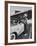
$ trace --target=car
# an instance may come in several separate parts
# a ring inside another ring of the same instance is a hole
[[[13,32],[14,34],[19,36],[24,30],[24,25],[25,24],[21,23],[10,27],[10,33],[12,36]]]

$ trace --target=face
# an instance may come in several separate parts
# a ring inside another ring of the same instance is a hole
[[[24,14],[24,17],[27,17],[27,14]]]

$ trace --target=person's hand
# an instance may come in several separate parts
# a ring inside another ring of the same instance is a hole
[[[32,20],[27,20],[27,24],[32,24]]]

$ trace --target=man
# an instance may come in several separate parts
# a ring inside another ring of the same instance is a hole
[[[24,33],[23,31],[24,36],[23,34],[24,38],[31,38],[31,34],[32,30],[31,31],[32,25],[31,27],[32,23],[32,19],[28,19],[27,16],[27,14],[24,14],[23,19],[22,18],[21,23],[25,24],[24,25]]]

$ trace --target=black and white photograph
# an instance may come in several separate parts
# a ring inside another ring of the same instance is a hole
[[[35,41],[35,27],[36,29],[35,24],[35,15],[36,17],[35,10],[35,5],[37,4],[33,3],[28,3],[24,2],[26,3],[20,2],[7,2],[6,9],[7,7],[6,11],[7,9],[6,13],[7,17],[6,15],[7,21],[6,20],[7,25],[6,23],[6,31],[7,29],[6,33],[7,31],[6,36],[8,40],[9,41],[5,41],[12,44],[16,43],[15,44],[19,43],[17,44],[22,43],[34,43]],[[7,37],[7,35],[8,35],[8,36]]]
[[[10,38],[11,40],[16,39],[31,39],[32,37],[32,7],[26,7],[14,6],[10,6]]]

